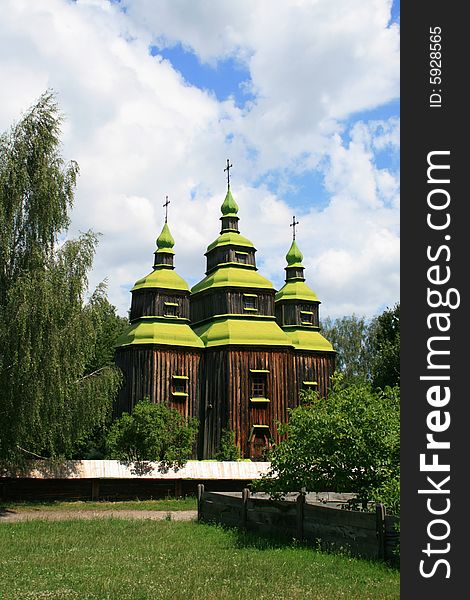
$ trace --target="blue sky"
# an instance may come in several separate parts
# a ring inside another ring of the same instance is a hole
[[[256,96],[252,91],[252,82],[249,69],[246,63],[234,57],[223,58],[209,62],[202,61],[196,52],[181,43],[170,45],[149,45],[149,53],[153,56],[158,55],[170,62],[173,68],[177,70],[188,84],[209,92],[220,102],[232,98],[239,109],[249,109],[250,104],[256,101]],[[330,195],[324,184],[324,177],[321,169],[306,169],[299,173],[292,169],[268,170],[252,181],[253,185],[258,186],[264,184],[269,191],[282,195],[286,201],[300,213],[310,208],[312,203],[320,209],[327,206]],[[399,117],[399,98],[369,109],[356,112],[341,122],[342,128],[341,137],[346,146],[351,140],[351,128],[359,121],[384,121]],[[376,152],[374,158],[377,168],[389,170],[398,175],[399,170],[399,149],[389,147]],[[400,13],[400,4],[398,0],[394,0],[392,5],[389,24],[399,23]],[[230,134],[228,141],[233,138]]]
[[[151,267],[155,240],[162,226],[164,197],[170,196],[169,224],[176,242],[176,269],[192,285],[205,276],[204,251],[219,232],[220,207],[225,193],[225,158],[233,161],[232,190],[240,207],[241,230],[258,248],[257,267],[278,289],[283,283],[285,254],[290,244],[292,214],[300,220],[297,239],[305,258],[307,280],[322,301],[322,315],[373,314],[399,299],[399,3],[388,0],[310,0],[211,2],[188,0],[34,0],[3,0],[0,24],[0,76],[10,83],[1,91],[0,130],[6,130],[48,87],[54,90],[65,118],[63,128],[63,158],[77,160],[80,170],[69,236],[91,229],[101,233],[89,287],[107,280],[109,297],[123,315],[128,311],[131,285]]]

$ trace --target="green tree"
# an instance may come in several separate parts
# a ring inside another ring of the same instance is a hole
[[[282,434],[287,435],[287,439],[278,444],[272,451],[270,474],[262,481],[261,487],[273,493],[281,493],[300,490],[303,486],[309,491],[355,492],[363,502],[371,499],[374,490],[398,475],[399,463],[399,388],[389,388],[374,391],[368,383],[357,383],[344,387],[337,377],[328,398],[320,398],[312,392],[305,393],[303,405],[290,411],[289,423],[280,428]]]
[[[90,368],[97,365],[97,343],[104,331],[97,298],[86,304],[87,274],[92,265],[97,239],[90,231],[76,239],[63,242],[69,221],[68,211],[72,205],[78,168],[75,163],[65,164],[59,153],[61,117],[54,96],[48,91],[11,130],[0,138],[0,462],[10,466],[34,455],[53,457],[70,455],[76,441],[96,426],[105,422],[120,381],[119,371],[107,362],[94,371]]]
[[[369,341],[371,360],[371,377],[373,386],[383,388],[386,386],[392,386],[399,385],[400,381],[400,304],[396,304],[392,309],[387,309],[380,315],[373,320],[370,326]]]
[[[370,497],[373,501],[382,503],[386,506],[387,514],[398,516],[400,516],[400,471],[398,469],[394,476],[383,481],[381,485],[371,491]]]
[[[147,464],[151,461],[159,462],[159,470],[166,473],[170,468],[177,469],[182,468],[193,452],[198,426],[197,418],[184,418],[177,410],[173,409],[162,403],[152,403],[146,398],[135,405],[131,414],[125,413],[113,423],[107,437],[107,449],[109,457],[134,466],[138,472],[145,472],[152,469]]]
[[[322,333],[332,344],[337,353],[336,362],[336,370],[343,375],[344,384],[368,380],[370,376],[371,361],[369,343],[369,325],[364,317],[360,317],[353,315],[334,319],[328,317],[322,321]]]
[[[235,432],[229,429],[223,429],[221,435],[221,439],[219,449],[214,458],[219,461],[237,461],[241,459],[240,449],[235,445]]]
[[[118,315],[115,308],[106,297],[106,286],[104,282],[97,287],[89,301],[95,334],[95,341],[91,357],[85,368],[85,375],[87,379],[107,372],[111,369],[115,371],[114,355],[115,351],[115,344],[118,338],[128,326],[128,320]],[[106,453],[106,436],[112,420],[112,414],[109,410],[105,419],[100,421],[77,440],[74,445],[71,456],[75,459],[103,459]]]

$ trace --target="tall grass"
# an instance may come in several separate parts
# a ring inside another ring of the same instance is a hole
[[[399,574],[385,565],[339,555],[329,555],[302,547],[290,546],[214,526],[187,522],[155,521],[132,521],[106,519],[97,521],[67,521],[57,522],[33,521],[0,525],[0,598],[6,600],[47,599],[150,600],[182,599],[227,600],[249,599],[266,600],[314,599],[319,600],[386,600],[399,598]]]

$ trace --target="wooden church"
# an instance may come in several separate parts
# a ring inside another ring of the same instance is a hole
[[[261,461],[270,445],[279,441],[276,422],[287,422],[289,408],[298,406],[300,389],[313,388],[326,395],[330,377],[334,371],[335,353],[331,345],[319,332],[319,299],[305,282],[303,258],[295,239],[295,217],[293,221],[293,240],[286,257],[286,284],[278,291],[257,271],[254,244],[239,232],[238,207],[232,195],[228,176],[228,189],[222,208],[220,236],[209,245],[205,254],[207,261],[206,276],[190,290],[187,284],[174,270],[174,241],[166,219],[156,247],[153,271],[133,286],[129,330],[117,341],[116,362],[123,372],[124,381],[116,407],[116,415],[131,411],[136,402],[148,396],[153,402],[166,402],[183,414],[197,417],[199,421],[198,458],[211,458],[218,451],[222,432],[227,429],[235,432],[235,441],[244,457]]]

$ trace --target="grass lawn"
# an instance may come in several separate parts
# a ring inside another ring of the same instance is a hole
[[[381,564],[339,555],[330,555],[302,547],[291,546],[210,525],[189,522],[105,519],[97,521],[66,521],[58,522],[32,521],[0,525],[0,597],[4,600],[50,599],[145,600],[240,600],[293,600],[297,599],[334,600],[386,600],[399,598],[399,573]]]
[[[90,510],[94,511],[101,510],[149,510],[164,511],[197,510],[197,498],[190,496],[183,498],[170,498],[158,500],[145,500],[106,502],[108,501],[67,501],[45,502],[36,502],[0,503],[0,510],[13,510],[18,512],[31,511],[83,511]]]

